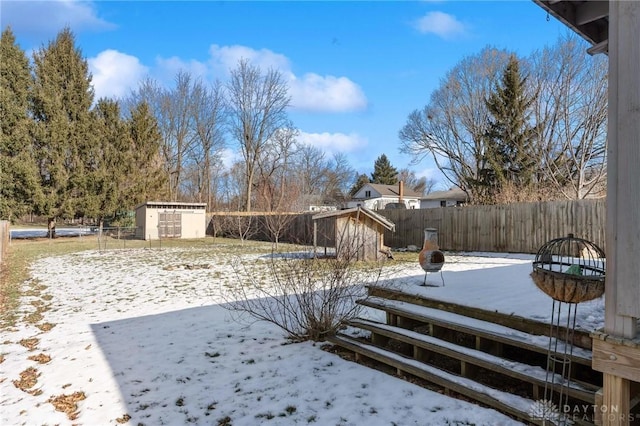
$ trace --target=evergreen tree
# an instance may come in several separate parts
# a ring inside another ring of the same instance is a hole
[[[121,203],[131,209],[140,203],[154,199],[162,199],[167,195],[166,180],[164,173],[161,153],[162,137],[157,121],[146,102],[139,102],[131,111],[128,121],[129,138],[131,154],[128,158],[126,172],[127,178],[126,189]]]
[[[398,172],[396,168],[392,166],[385,154],[383,154],[377,158],[374,165],[374,171],[371,175],[371,182],[376,184],[393,185],[397,184],[398,180],[397,179]]]
[[[368,176],[365,174],[359,174],[357,178],[355,183],[351,189],[350,188],[349,194],[353,197],[365,184],[370,183]]]
[[[100,99],[93,111],[95,141],[83,155],[84,163],[84,170],[82,174],[81,195],[79,199],[79,212],[84,216],[98,219],[101,230],[104,217],[114,216],[121,207],[122,200],[121,193],[124,188],[129,177],[125,172],[131,151],[131,145],[126,124],[122,119],[118,102],[106,99]]]
[[[55,236],[55,221],[57,217],[70,218],[76,216],[80,197],[87,192],[82,188],[86,181],[83,175],[86,169],[85,162],[95,142],[92,131],[92,121],[90,111],[94,96],[88,65],[81,53],[75,46],[75,37],[67,27],[59,33],[54,41],[34,53],[34,70],[33,117],[35,121],[35,145],[37,160],[40,167],[40,182],[44,193],[41,201],[36,206],[37,213],[48,216],[50,236]]]
[[[533,183],[536,170],[536,156],[534,152],[536,129],[529,121],[530,108],[536,97],[528,95],[526,89],[526,77],[521,76],[519,62],[515,55],[511,55],[508,63],[502,75],[500,83],[490,95],[486,102],[490,116],[485,137],[485,168],[480,175],[480,183],[487,187],[489,194],[499,190],[507,183],[511,184],[518,188],[523,188]]]
[[[7,219],[12,220],[32,210],[33,203],[39,198],[38,191],[37,170],[30,134],[31,121],[29,117],[29,94],[32,83],[28,59],[25,54],[16,43],[12,29],[8,28],[2,34],[0,41],[0,219]]]

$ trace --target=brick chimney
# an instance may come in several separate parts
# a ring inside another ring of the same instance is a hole
[[[399,197],[398,202],[402,203],[403,202],[404,190],[404,185],[403,181],[399,181]]]

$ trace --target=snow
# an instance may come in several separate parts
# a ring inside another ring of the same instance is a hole
[[[242,281],[232,266],[239,256],[228,255],[223,245],[192,249],[131,249],[84,252],[40,259],[33,264],[21,303],[21,318],[13,328],[0,331],[2,361],[0,365],[0,425],[62,424],[115,425],[122,421],[132,425],[219,425],[226,419],[233,425],[288,425],[292,424],[347,425],[434,425],[451,424],[510,425],[521,424],[495,411],[443,395],[343,359],[310,342],[290,344],[278,327],[262,322],[239,321],[224,306],[221,290]],[[429,286],[421,287],[425,274],[417,263],[391,266],[384,282],[409,292],[546,321],[551,317],[551,299],[536,288],[529,276],[533,257],[528,255],[474,253],[447,254],[443,275],[446,284],[443,288],[439,274],[428,275]],[[578,326],[587,329],[600,328],[604,322],[602,299],[578,305]],[[78,417],[72,421],[48,402],[51,397],[83,391],[87,399],[78,402]],[[13,385],[28,367],[35,367],[39,374],[30,394]],[[259,274],[268,256],[249,250],[238,258]],[[46,308],[40,322],[23,320],[35,312],[38,306]],[[40,339],[32,352],[18,342],[33,337]],[[43,365],[27,358],[43,352],[52,359]],[[50,331],[42,331],[35,326],[46,322],[55,325]],[[378,310],[369,310],[368,318],[385,318]],[[199,265],[204,267],[188,268],[184,265]]]

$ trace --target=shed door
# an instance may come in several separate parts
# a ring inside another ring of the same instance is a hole
[[[158,230],[160,238],[181,238],[181,213],[164,213],[160,212],[159,217]]]

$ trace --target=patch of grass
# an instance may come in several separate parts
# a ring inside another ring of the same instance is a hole
[[[45,364],[49,362],[50,362],[51,358],[49,355],[43,353],[39,353],[41,354],[29,356],[28,359],[34,361],[35,361],[41,364]]]
[[[290,405],[285,408],[285,412],[289,415],[291,415],[297,411],[297,408],[294,406],[293,406]]]
[[[270,420],[276,417],[275,416],[275,415],[269,412],[270,413],[260,413],[255,415],[255,418],[258,418]]]
[[[78,402],[86,399],[86,395],[82,392],[75,392],[69,396],[64,394],[54,397],[53,396],[47,401],[52,404],[56,410],[62,412],[66,414],[69,420],[75,420],[79,415],[77,403]]]
[[[39,342],[38,338],[32,337],[34,338],[29,338],[20,340],[19,344],[23,346],[29,350],[30,351],[32,351],[36,349]]]
[[[38,311],[36,311],[24,317],[24,322],[28,323],[29,324],[34,324],[40,322],[43,318],[42,314]]]
[[[41,324],[36,324],[36,327],[42,331],[45,332],[49,331],[57,325],[55,324],[54,324],[46,322]]]
[[[232,422],[232,420],[229,416],[225,416],[225,417],[218,419],[218,426],[231,426]]]
[[[30,367],[20,373],[20,380],[14,380],[13,383],[15,387],[25,392],[32,388],[37,382],[37,380],[40,375],[37,369],[33,368],[34,367]]]
[[[123,424],[127,422],[131,419],[131,416],[125,413],[122,417],[116,419],[116,422],[120,424]]]

